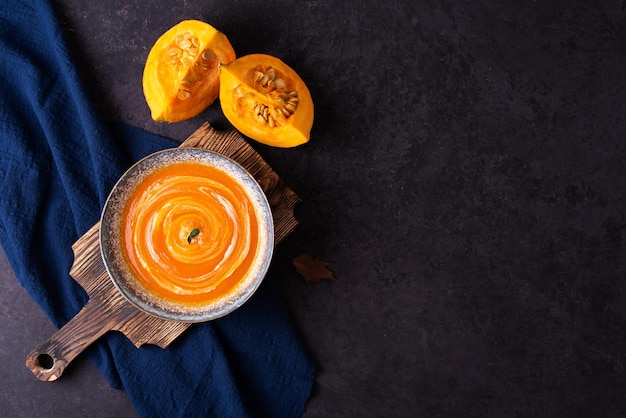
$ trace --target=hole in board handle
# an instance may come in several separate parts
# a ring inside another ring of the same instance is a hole
[[[54,359],[49,354],[43,353],[37,356],[35,360],[35,365],[45,370],[51,370],[54,365]]]

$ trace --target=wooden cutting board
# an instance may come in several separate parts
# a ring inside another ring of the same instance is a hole
[[[74,262],[69,274],[83,287],[90,299],[80,312],[42,344],[31,351],[26,358],[26,365],[39,380],[53,381],[60,377],[67,365],[88,346],[108,331],[114,330],[122,332],[137,347],[146,344],[153,344],[166,348],[192,324],[162,319],[143,312],[126,300],[113,284],[105,268],[100,252],[98,222],[73,245]],[[254,176],[266,194],[274,217],[275,243],[279,243],[297,227],[298,223],[294,215],[294,207],[301,200],[297,196],[237,131],[217,132],[207,122],[182,143],[179,147],[197,147],[217,152],[238,162]]]

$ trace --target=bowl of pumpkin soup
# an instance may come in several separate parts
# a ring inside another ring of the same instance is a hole
[[[126,299],[145,312],[166,319],[185,322],[200,322],[215,319],[230,313],[245,303],[260,285],[270,265],[274,244],[274,234],[272,213],[264,192],[251,174],[233,160],[211,151],[195,148],[176,148],[157,152],[146,157],[135,164],[121,177],[112,190],[103,209],[100,228],[100,245],[104,263],[112,281]]]

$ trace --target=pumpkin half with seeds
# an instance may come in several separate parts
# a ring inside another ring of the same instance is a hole
[[[236,129],[250,138],[266,145],[285,148],[298,146],[309,141],[314,115],[313,102],[307,86],[295,71],[278,58],[263,54],[251,54],[239,58],[227,64],[220,65],[220,104],[224,114]]]
[[[236,57],[234,50],[226,36],[207,23],[196,20],[184,20],[177,24],[160,36],[149,52],[144,70],[142,82],[144,95],[153,119],[160,122],[176,122],[188,119],[199,114],[215,101],[219,93],[219,64],[233,61]]]

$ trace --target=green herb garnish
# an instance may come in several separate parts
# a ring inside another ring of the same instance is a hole
[[[190,244],[193,238],[199,235],[200,231],[198,228],[193,228],[195,229],[191,230],[187,238],[188,245],[189,244]]]

